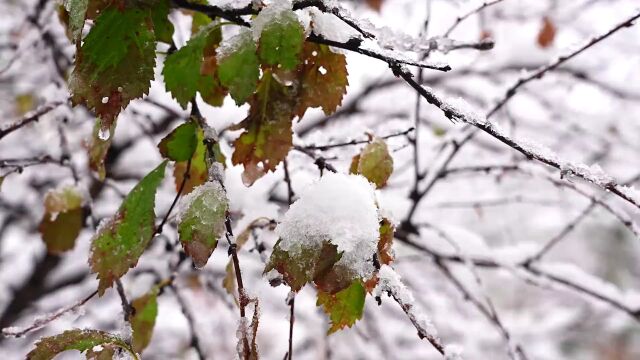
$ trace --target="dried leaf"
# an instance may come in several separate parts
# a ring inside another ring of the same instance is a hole
[[[378,261],[382,264],[389,265],[394,259],[394,255],[392,249],[392,244],[394,236],[395,227],[387,218],[383,218],[380,224],[380,238],[378,242],[378,253],[377,251]]]
[[[346,64],[346,56],[332,52],[328,46],[307,42],[304,46],[303,56],[304,62],[300,65],[301,79],[300,99],[295,113],[301,118],[309,107],[321,107],[326,115],[333,113],[342,102],[343,97],[346,93],[346,89],[348,85],[348,74]]]
[[[374,10],[380,13],[384,0],[365,0],[368,6]]]
[[[555,38],[556,30],[555,26],[549,17],[545,16],[542,21],[542,26],[538,35],[537,40],[538,45],[543,48],[547,48],[553,44]]]

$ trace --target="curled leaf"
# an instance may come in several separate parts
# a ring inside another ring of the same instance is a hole
[[[381,188],[385,186],[387,181],[393,172],[393,159],[390,154],[386,143],[381,138],[376,138],[366,146],[358,156],[353,159],[350,170],[353,173],[361,174],[371,182],[376,185],[377,188]],[[355,165],[357,161],[357,168]]]
[[[83,226],[83,214],[82,207],[84,199],[81,193],[75,187],[67,187],[54,191],[49,191],[45,196],[44,204],[45,206],[45,212],[39,228],[49,253],[58,254],[69,250],[74,247],[76,239],[80,232]]]

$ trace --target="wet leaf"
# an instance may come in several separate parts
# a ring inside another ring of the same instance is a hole
[[[151,239],[155,226],[155,215],[154,211],[156,191],[163,178],[166,165],[166,160],[141,180],[131,191],[124,200],[117,212],[109,219],[103,220],[92,240],[90,263],[92,272],[97,274],[99,281],[99,295],[102,296],[107,288],[111,286],[114,280],[121,277],[131,268],[135,266]]]
[[[90,351],[94,346],[112,344],[125,350],[133,356],[135,354],[132,349],[128,346],[124,340],[116,336],[106,332],[98,330],[84,330],[77,329],[64,332],[58,335],[42,338],[35,344],[35,348],[25,356],[27,360],[47,360],[54,359],[58,354],[68,350],[77,350],[81,352]]]
[[[149,343],[153,334],[153,330],[158,312],[157,296],[159,291],[158,287],[153,287],[148,293],[132,301],[131,304],[134,310],[134,314],[131,319],[132,335],[132,348],[138,353],[142,353]]]
[[[234,164],[244,164],[244,171],[242,176],[244,184],[249,186],[269,171],[274,171],[276,167],[287,155],[292,145],[292,132],[291,128],[294,108],[298,91],[296,86],[285,86],[279,83],[269,71],[265,71],[258,87],[257,92],[250,101],[251,106],[248,117],[234,129],[242,128],[246,129],[234,143],[234,152],[232,158]]]
[[[264,27],[260,35],[258,51],[260,58],[265,64],[273,66],[280,67],[285,70],[294,70],[300,61],[299,56],[304,40],[304,29],[298,20],[297,15],[291,10],[286,10],[276,13]]]
[[[75,187],[66,187],[59,190],[49,191],[45,196],[44,204],[45,206],[45,212],[39,228],[49,253],[56,254],[64,252],[73,248],[76,240],[83,226],[83,213],[82,209],[83,201],[83,196]]]
[[[178,215],[178,226],[179,238],[185,251],[193,260],[196,267],[199,268],[204,267],[216,246],[219,238],[224,235],[226,230],[225,225],[226,214],[228,210],[228,202],[225,191],[218,182],[208,182],[196,188],[189,194],[182,199],[183,204]]]
[[[366,292],[363,284],[359,281],[355,281],[349,287],[334,294],[331,294],[319,291],[317,299],[317,306],[321,306],[327,315],[329,315],[331,322],[331,326],[328,331],[329,334],[333,333],[346,327],[350,327],[358,320],[362,318],[364,308]]]
[[[357,171],[354,172],[354,162],[352,162],[351,172],[363,175],[366,178],[371,182],[375,184],[377,188],[381,188],[385,186],[387,181],[393,172],[393,159],[390,154],[386,143],[381,138],[376,138],[366,146],[359,155],[357,162]]]
[[[180,125],[165,137],[161,141],[158,145],[159,150],[163,157],[176,161],[187,161],[193,156],[198,144],[197,131],[197,126],[192,122],[187,122]]]
[[[98,119],[94,126],[91,139],[84,144],[88,151],[89,165],[90,169],[97,173],[99,180],[104,181],[106,174],[105,163],[104,163],[109,149],[111,145],[116,126],[116,121],[111,122],[110,125],[104,123],[102,120]]]
[[[243,104],[247,99],[256,89],[259,76],[259,65],[258,58],[256,54],[256,46],[249,31],[240,34],[228,41],[234,42],[233,47],[235,50],[227,54],[223,54],[219,59],[219,76],[221,84],[228,88],[231,96],[238,105]]]
[[[343,97],[346,93],[346,89],[348,84],[348,76],[346,64],[346,59],[345,55],[333,53],[328,46],[308,42],[304,44],[303,60],[305,61],[300,65],[301,75],[301,81],[300,98],[296,113],[301,119],[308,107],[321,107],[326,115],[333,113],[342,102]]]
[[[155,39],[148,11],[135,8],[124,8],[120,10],[111,7],[104,10],[97,18],[95,24],[84,40],[82,46],[76,56],[75,67],[69,79],[69,87],[72,93],[72,101],[74,105],[83,104],[93,111],[105,122],[106,126],[110,126],[122,109],[133,99],[138,98],[147,93],[154,75],[153,69],[155,62]]]

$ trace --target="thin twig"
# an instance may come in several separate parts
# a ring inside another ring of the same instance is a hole
[[[22,118],[16,121],[11,125],[3,129],[0,129],[0,139],[30,123],[36,121],[38,121],[40,117],[55,109],[61,105],[66,103],[66,101],[57,101],[44,105],[32,112],[26,115]]]

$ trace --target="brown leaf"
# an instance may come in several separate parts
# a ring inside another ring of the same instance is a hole
[[[368,6],[380,13],[384,0],[365,0]]]
[[[546,48],[552,45],[555,37],[556,31],[555,25],[553,23],[549,18],[550,17],[544,16],[542,26],[538,35],[537,40],[538,45],[543,48]]]
[[[302,118],[308,107],[321,107],[326,115],[333,113],[342,102],[348,83],[348,76],[346,64],[346,56],[332,52],[328,46],[308,42],[304,44],[303,55],[304,60],[300,67],[301,84],[300,95],[300,99],[295,113]]]

